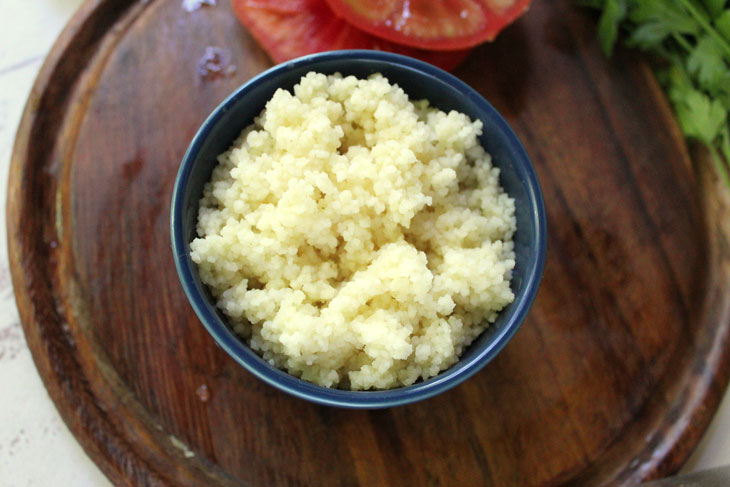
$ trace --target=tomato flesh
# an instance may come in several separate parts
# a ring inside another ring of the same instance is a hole
[[[401,44],[424,49],[439,50],[448,50],[468,48],[484,42],[493,40],[500,31],[524,13],[529,6],[530,0],[326,0],[334,12],[358,28],[377,36]]]
[[[233,6],[237,17],[273,60],[277,63],[315,52],[344,49],[368,49],[395,52],[420,59],[447,70],[452,70],[464,60],[471,50],[430,51],[403,46],[377,37],[358,29],[336,15],[324,0],[233,0]]]

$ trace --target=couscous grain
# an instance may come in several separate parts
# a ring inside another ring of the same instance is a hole
[[[515,264],[512,237],[515,230],[514,201],[499,187],[499,171],[478,141],[483,125],[458,112],[444,113],[423,101],[411,102],[404,91],[377,73],[367,79],[311,73],[304,76],[291,92],[279,89],[253,124],[246,128],[230,149],[221,156],[200,202],[196,240],[191,243],[192,257],[218,305],[237,332],[266,360],[298,377],[325,386],[357,390],[394,388],[434,376],[456,362],[462,352],[515,297],[510,289],[511,272]]]

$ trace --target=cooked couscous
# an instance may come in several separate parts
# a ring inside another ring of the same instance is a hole
[[[365,79],[309,73],[290,91],[279,89],[253,124],[222,154],[200,201],[196,239],[191,244],[191,255],[203,279],[236,332],[267,361],[297,377],[324,386],[357,390],[394,388],[434,376],[456,362],[462,352],[514,298],[509,284],[515,261],[512,237],[515,230],[514,201],[499,187],[498,172],[478,140],[483,124],[455,111],[446,114],[423,101],[411,102],[403,90],[378,74]]]

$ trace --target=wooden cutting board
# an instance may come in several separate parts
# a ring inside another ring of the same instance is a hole
[[[730,374],[730,233],[727,195],[702,157],[691,159],[666,102],[648,68],[635,53],[620,52],[608,62],[595,46],[595,18],[563,1],[536,0],[530,12],[491,44],[478,48],[455,74],[476,88],[502,112],[521,137],[537,169],[545,195],[550,236],[545,278],[533,310],[517,336],[489,366],[464,384],[440,396],[410,406],[370,412],[330,409],[289,397],[253,378],[217,347],[196,318],[179,285],[171,255],[168,225],[171,188],[183,153],[202,120],[233,89],[270,65],[265,55],[233,17],[228,2],[187,13],[179,0],[121,1],[97,0],[87,2],[58,40],[33,89],[19,131],[10,173],[8,211],[9,247],[13,278],[24,329],[40,374],[65,421],[91,457],[115,484],[139,486],[327,485],[462,486],[630,485],[676,471],[692,450],[713,415]],[[219,47],[223,73],[200,72],[207,47]]]

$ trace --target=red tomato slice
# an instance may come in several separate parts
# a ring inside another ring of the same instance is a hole
[[[371,35],[354,27],[332,12],[325,0],[232,0],[235,14],[274,61],[278,63],[301,56],[317,52],[342,49],[368,49],[394,52],[418,58],[447,70],[453,69],[461,63],[470,50],[442,51],[438,52],[416,49],[396,44]]]
[[[439,50],[449,50],[469,48],[486,41],[492,41],[501,30],[524,13],[529,6],[531,0],[326,0],[336,13],[355,26],[369,33],[400,44],[426,49]]]

